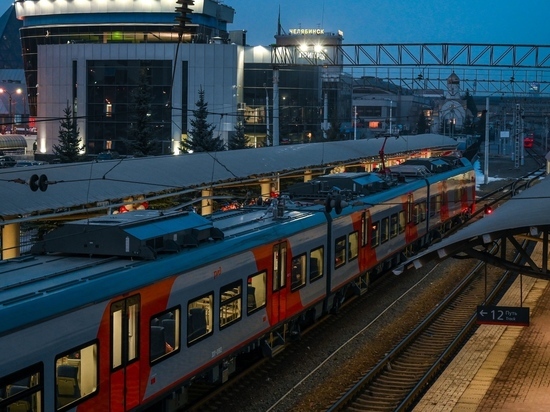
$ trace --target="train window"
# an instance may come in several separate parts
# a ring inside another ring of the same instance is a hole
[[[112,367],[113,370],[124,366],[130,362],[135,361],[139,355],[139,315],[140,299],[139,295],[135,295],[128,298],[116,302],[111,305],[111,335]]]
[[[181,308],[177,307],[157,314],[150,319],[150,361],[154,362],[159,359],[167,357],[169,354],[173,354],[179,350],[180,346],[180,335],[181,313]]]
[[[380,233],[381,243],[385,243],[389,238],[389,217],[386,217],[381,220],[380,231]]]
[[[437,207],[436,204],[436,198],[435,196],[431,196],[430,199],[430,216],[434,216],[436,212]]]
[[[371,228],[371,237],[370,235],[371,240],[371,244],[372,248],[374,248],[378,246],[379,242],[379,221],[372,223]]]
[[[419,204],[419,208],[420,218],[421,221],[425,221],[426,219],[426,203],[423,202]]]
[[[310,268],[309,266],[310,274],[310,282],[320,278],[323,276],[324,256],[324,248],[320,247],[312,250],[310,254]]]
[[[361,237],[361,246],[363,247],[367,245],[368,224],[368,220],[365,212],[363,212],[361,216],[361,226],[362,230]]]
[[[291,289],[293,291],[305,285],[306,279],[306,273],[307,267],[306,268],[307,257],[305,253],[301,255],[292,258],[292,265],[291,274],[292,278]]]
[[[397,214],[392,214],[390,217],[390,238],[397,236],[398,232],[398,214],[396,213]]]
[[[441,208],[442,204],[442,198],[440,194],[439,194],[435,196],[436,198],[436,207],[435,209],[436,213],[440,213]]]
[[[62,354],[56,357],[56,410],[61,409],[68,405],[74,406],[76,402],[96,392],[98,388],[98,344],[95,342],[85,346],[69,350]]]
[[[286,241],[278,244],[274,245],[273,252],[273,291],[276,291],[280,289],[285,287],[286,283],[286,258],[287,252]]]
[[[220,320],[219,325],[220,329],[242,318],[242,281],[238,281],[220,288]]]
[[[419,223],[420,223],[421,217],[421,213],[418,202],[417,203],[413,205],[413,210],[412,221],[415,225]]]
[[[43,392],[43,364],[37,364],[30,367],[0,378],[0,411],[19,411],[40,412],[44,411],[42,392]]]
[[[247,313],[250,314],[266,306],[267,286],[267,273],[263,271],[259,273],[248,277],[247,282]]]
[[[335,242],[335,266],[333,267],[337,268],[343,266],[346,262],[346,236],[342,236],[342,237],[337,238]]]
[[[355,232],[350,233],[348,237],[348,261],[350,261],[358,257],[358,232],[354,231]]]
[[[406,223],[405,211],[400,211],[399,214],[399,233],[403,233],[405,231]]]
[[[211,293],[191,301],[189,301],[187,313],[187,338],[188,344],[194,343],[200,339],[212,333],[212,329],[213,321],[212,317],[213,311],[213,294]]]
[[[457,187],[452,191],[452,195],[450,198],[455,205],[460,203],[462,196],[463,190],[462,192],[462,187]]]

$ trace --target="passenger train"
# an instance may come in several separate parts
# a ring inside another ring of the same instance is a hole
[[[139,411],[158,404],[158,410],[172,411],[186,405],[189,387],[199,379],[222,384],[235,372],[238,356],[256,350],[273,357],[291,337],[299,336],[300,329],[339,307],[346,298],[366,290],[373,278],[387,272],[473,211],[475,204],[475,171],[465,158],[433,158],[407,161],[382,173],[346,173],[325,175],[294,186],[271,202],[205,216],[190,211],[166,212],[147,210],[108,215],[68,223],[49,233],[33,246],[30,254],[0,262],[0,411],[113,411]]]
[[[524,147],[527,148],[533,148],[534,142],[534,133],[530,133],[524,137]]]

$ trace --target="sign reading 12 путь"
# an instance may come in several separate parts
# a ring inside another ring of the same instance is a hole
[[[477,324],[507,325],[518,326],[529,326],[529,307],[515,307],[493,306],[477,306]]]

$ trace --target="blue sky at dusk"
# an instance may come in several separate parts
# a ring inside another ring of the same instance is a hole
[[[367,43],[477,43],[546,45],[550,39],[549,22],[550,0],[460,0],[453,1],[441,0],[248,0],[222,0],[236,10],[234,23],[229,26],[229,30],[247,30],[248,45],[268,45],[274,42],[273,36],[276,32],[278,11],[281,10],[281,25],[287,31],[293,28],[323,28],[328,32],[344,31],[344,44]],[[0,12],[6,11],[12,0],[0,0]]]
[[[293,28],[323,28],[329,32],[336,32],[341,29],[344,33],[344,44],[367,43],[481,43],[508,44],[528,44],[541,45],[548,44],[550,39],[549,23],[550,0],[462,0],[458,1],[438,0],[293,0],[225,0],[225,4],[229,5],[236,10],[235,18],[232,30],[243,29],[247,30],[248,44],[253,45],[267,45],[274,42],[273,36],[276,31],[279,6],[281,11],[281,24],[286,31]]]

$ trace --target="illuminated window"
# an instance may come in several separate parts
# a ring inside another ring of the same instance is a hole
[[[6,376],[0,376],[0,411],[25,411],[40,412],[44,410],[42,402],[43,378],[43,366],[39,364]]]
[[[106,117],[112,117],[113,108],[111,102],[107,100],[106,99],[105,110]]]
[[[396,236],[397,236],[398,230],[398,215],[396,214],[392,214],[390,217],[390,237],[392,238]]]
[[[335,266],[333,267],[337,268],[343,266],[346,262],[346,238],[347,237],[343,236],[335,240]]]
[[[266,306],[267,286],[267,273],[263,271],[259,273],[248,277],[247,282],[247,313],[250,314]]]
[[[390,218],[386,217],[381,220],[381,228],[380,226],[381,231],[380,236],[381,234],[381,243],[382,243],[386,242],[389,238],[389,219]]]
[[[292,261],[291,276],[292,281],[291,286],[291,290],[295,290],[305,285],[306,279],[306,269],[307,271],[306,265],[307,257],[305,253],[299,256],[293,257]]]
[[[280,289],[285,287],[286,283],[286,271],[287,267],[286,263],[287,249],[286,242],[282,242],[282,243],[274,245],[273,250],[273,291],[276,291]]]
[[[400,211],[399,214],[399,233],[403,233],[405,231],[406,223],[405,211]]]
[[[187,313],[187,338],[188,344],[193,343],[206,336],[212,333],[213,315],[213,294],[208,294],[189,302]]]
[[[355,231],[348,235],[348,261],[350,261],[358,257],[358,232]]]
[[[311,251],[310,256],[310,282],[317,279],[321,278],[323,276],[324,262],[324,248],[320,247]]]
[[[379,245],[379,222],[376,222],[371,225],[371,245],[373,248]]]
[[[152,362],[165,357],[178,351],[180,347],[180,334],[181,312],[181,308],[176,308],[159,313],[152,317],[150,323],[150,361]]]
[[[56,357],[56,409],[60,409],[81,399],[97,391],[98,385],[98,347],[97,342],[86,346],[70,350]]]
[[[229,285],[222,287],[220,291],[220,329],[242,318],[241,312],[242,304],[242,283],[240,280]]]

